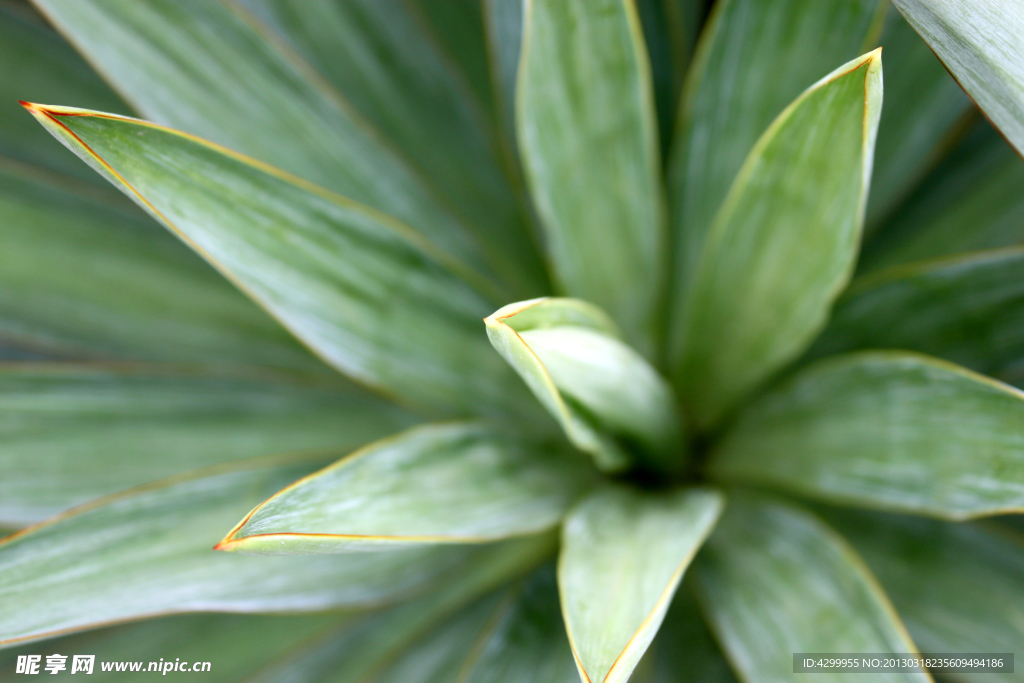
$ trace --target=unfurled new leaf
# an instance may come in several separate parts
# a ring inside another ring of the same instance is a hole
[[[217,549],[262,554],[328,553],[372,549],[376,546],[395,545],[480,543],[541,532],[557,525],[570,505],[594,483],[593,473],[582,456],[537,444],[479,424],[426,425],[375,443],[293,484],[262,503],[229,533]]]
[[[875,51],[844,65],[806,91],[778,117],[753,148],[712,225],[695,270],[673,348],[675,377],[686,409],[702,429],[713,427],[740,399],[806,348],[824,324],[830,305],[845,284],[854,265],[864,213],[882,97],[881,51]]]
[[[606,488],[585,499],[570,513],[564,524],[558,570],[559,586],[567,630],[583,683],[625,683],[657,632],[685,570],[715,524],[723,508],[724,496],[712,490],[692,489],[656,494],[616,486]]]
[[[902,352],[862,352],[823,360],[801,371],[765,395],[745,411],[717,445],[707,468],[718,479],[768,485],[827,501],[957,520],[1024,510],[1024,392],[935,358]]]
[[[640,354],[618,339],[615,325],[600,309],[580,300],[551,298],[509,304],[486,318],[487,332],[493,346],[520,375],[537,398],[560,423],[572,443],[578,448],[591,454],[600,469],[611,471],[624,469],[631,464],[632,455],[625,445],[630,444],[640,451],[642,463],[663,470],[676,470],[683,464],[683,424],[671,388]]]

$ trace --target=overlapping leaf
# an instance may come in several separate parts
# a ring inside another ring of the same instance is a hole
[[[931,652],[1019,652],[1024,644],[1024,601],[1020,590],[1024,577],[1024,544],[1019,534],[977,524],[955,524],[901,516],[831,511],[827,517],[860,551],[887,591],[921,649]],[[954,680],[979,680],[982,676],[968,673],[943,675]],[[1013,681],[1014,675],[986,673],[983,680]]]
[[[349,388],[327,388],[300,384],[286,376],[239,374],[167,366],[0,363],[0,522],[27,525],[93,498],[188,470],[244,458],[287,452],[320,451],[330,458],[412,424],[411,417],[365,392]]]
[[[749,683],[793,680],[792,653],[914,653],[916,649],[881,588],[849,545],[820,521],[803,510],[761,496],[731,495],[728,509],[694,566],[698,595],[715,635],[741,679]],[[875,675],[883,681],[932,681],[928,673],[884,673]],[[816,674],[817,678],[829,681],[846,680],[845,674]]]
[[[879,0],[845,0],[837,3],[818,0],[726,0],[716,3],[702,33],[683,95],[670,167],[670,181],[674,245],[673,324],[678,327],[687,292],[712,225],[748,155],[769,125],[799,94],[829,73],[830,69],[873,47],[886,3]]]
[[[892,10],[887,13],[881,44],[884,50],[886,103],[881,116],[872,186],[867,210],[866,229],[870,234],[893,211],[920,182],[922,178],[944,155],[975,110],[969,99],[927,45],[897,11]]]
[[[431,547],[319,557],[249,557],[210,550],[226,529],[260,501],[323,462],[295,457],[234,464],[188,475],[101,499],[2,541],[0,545],[0,644],[161,614],[194,611],[271,612],[373,606],[405,598],[449,574],[460,574],[474,557],[507,565],[511,574],[530,566],[550,551],[550,539],[530,537],[487,547]]]
[[[286,488],[258,506],[235,527],[217,548],[260,554],[341,552],[396,544],[477,543],[540,532],[556,526],[567,509],[594,481],[583,459],[476,423],[423,426],[375,443]]]
[[[912,350],[944,358],[976,371],[1012,383],[1024,381],[1024,249],[1017,247],[889,268],[857,279],[837,302],[828,326],[812,349],[813,357],[857,349],[884,348]]]
[[[777,118],[750,153],[709,232],[694,273],[674,351],[675,376],[686,408],[701,428],[710,428],[751,390],[806,347],[824,324],[831,302],[845,284],[856,258],[882,96],[880,51],[874,51],[843,66],[806,91]]]
[[[1024,7],[998,0],[893,0],[894,4],[928,43],[963,87],[1020,153],[1024,154],[1024,16]]]
[[[649,64],[634,3],[621,0],[529,0],[525,10],[523,47],[517,87],[517,129],[520,154],[532,196],[545,231],[556,280],[568,295],[582,298],[604,309],[621,327],[628,342],[650,357],[660,323],[655,316],[663,283],[665,235],[656,116]]]
[[[628,679],[657,632],[687,566],[715,524],[723,506],[723,497],[715,491],[694,489],[658,494],[644,493],[622,487],[608,487],[584,499],[569,515],[564,525],[558,575],[564,618],[583,683],[621,683]]]
[[[585,302],[571,299],[549,298],[508,304],[485,319],[488,336],[496,350],[517,371],[540,402],[559,422],[574,446],[592,455],[599,468],[611,471],[623,469],[631,464],[632,456],[621,440],[631,443],[640,449],[643,464],[662,470],[677,470],[683,462],[683,430],[674,395],[670,387],[638,353],[619,340],[614,323],[599,309]]]
[[[413,402],[441,411],[500,413],[525,394],[480,334],[479,321],[489,308],[484,299],[459,278],[448,263],[402,225],[366,207],[306,185],[291,177],[188,135],[136,120],[70,109],[31,105],[31,111],[53,134],[197,250],[321,356],[356,379]]]
[[[714,477],[770,485],[828,501],[921,514],[952,520],[1024,510],[1024,393],[952,364],[916,354],[896,352],[863,352],[824,360],[796,374],[746,410],[716,448],[708,467]]]
[[[486,271],[479,245],[436,196],[426,180],[391,148],[353,106],[303,59],[235,3],[183,3],[167,0],[142,3],[124,2],[39,0],[36,4],[143,117],[214,141],[283,169],[395,217],[414,227],[443,249]]]
[[[280,0],[242,0],[246,5],[293,46],[368,119],[376,124],[386,136],[439,191],[446,204],[481,236],[480,242],[487,263],[523,296],[536,296],[546,290],[546,276],[520,206],[503,173],[501,155],[491,121],[453,61],[445,55],[420,16],[410,5],[364,0],[341,2],[333,0],[313,0],[297,3]],[[481,34],[482,23],[467,28],[475,35]]]
[[[877,232],[876,237],[866,244],[859,268],[866,272],[894,265],[958,254],[962,252],[995,248],[1024,243],[1024,163],[987,122],[980,122]]]

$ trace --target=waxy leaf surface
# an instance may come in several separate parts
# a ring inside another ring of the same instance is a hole
[[[766,394],[745,411],[715,449],[708,467],[715,478],[768,485],[830,502],[912,513],[954,520],[1024,510],[1024,392],[938,359],[902,352],[862,352],[823,360],[805,369]]]
[[[452,265],[404,226],[377,212],[201,140],[162,127],[132,119],[70,109],[29,105],[30,110],[53,134],[211,262],[323,358],[357,380],[405,400],[443,412],[503,412],[516,398],[519,385],[482,338],[479,321],[489,308],[484,298],[457,276]]]
[[[1019,153],[1024,154],[1024,7],[1017,3],[1000,0],[892,0],[894,4],[928,43],[961,85]]]
[[[855,280],[836,304],[827,328],[812,349],[812,355],[819,356],[859,349],[881,348],[917,351],[946,359],[978,372],[1015,384],[1024,380],[1024,250],[1018,247],[892,267]]]
[[[5,606],[0,616],[0,644],[163,614],[196,611],[265,612],[318,610],[343,607],[370,607],[407,598],[449,574],[460,575],[471,557],[495,553],[504,556],[512,566],[528,567],[550,550],[550,541],[536,536],[485,547],[427,547],[315,557],[250,557],[210,550],[228,527],[266,497],[323,462],[295,457],[234,464],[191,474],[100,499],[0,542],[0,598]]]
[[[860,552],[887,592],[917,643],[925,652],[1019,652],[1024,645],[1024,596],[1020,588],[1024,583],[1024,545],[1020,534],[977,524],[955,524],[927,519],[846,511],[830,511],[826,517]],[[982,679],[982,674],[943,673],[952,680],[972,681]],[[1011,674],[985,673],[984,680],[1009,682],[1017,677]]]
[[[587,497],[572,510],[564,523],[558,569],[562,609],[581,680],[585,683],[625,683],[656,634],[686,568],[717,521],[723,507],[723,495],[710,490],[692,489],[654,495],[623,487],[608,487]]]
[[[843,539],[814,516],[798,508],[762,496],[730,495],[730,506],[693,567],[698,593],[706,617],[740,679],[748,683],[794,681],[792,653],[913,653],[917,651],[894,609],[861,559]],[[932,678],[926,673],[876,673],[871,676],[878,681],[929,683]],[[818,673],[814,678],[831,682],[848,681],[847,674]]]
[[[680,355],[674,357],[676,381],[688,412],[702,429],[711,428],[742,398],[805,348],[824,325],[831,302],[846,283],[856,258],[872,164],[872,157],[882,97],[881,57],[877,50],[843,66],[806,91],[780,115],[753,148],[711,228],[693,278],[680,334]]]
[[[549,448],[473,422],[422,426],[369,445],[278,493],[255,509],[219,544],[220,549],[262,554],[343,552],[391,544],[477,543],[540,532],[557,525],[570,506],[595,480],[585,460],[576,454]]]
[[[205,138],[252,156],[406,222],[446,251],[486,271],[478,244],[445,206],[420,174],[393,149],[349,101],[292,48],[238,3],[159,0],[144,3],[126,2],[40,0],[35,3],[143,117]]]
[[[26,525],[102,495],[193,469],[244,458],[300,451],[322,452],[325,458],[338,455],[412,424],[412,417],[360,389],[306,386],[287,376],[238,374],[155,365],[101,365],[0,363],[0,522]]]
[[[715,3],[701,35],[686,82],[676,124],[676,138],[670,164],[670,197],[674,255],[673,284],[673,326],[678,334],[689,286],[713,224],[749,154],[766,129],[793,100],[837,66],[874,47],[886,3],[879,0],[822,1],[818,0],[726,0]],[[677,354],[681,340],[677,339],[670,351]]]
[[[610,471],[623,469],[630,464],[630,456],[621,439],[636,444],[644,452],[647,463],[663,469],[676,469],[682,464],[683,428],[672,389],[640,354],[618,339],[615,325],[601,310],[585,302],[571,299],[547,298],[508,304],[484,320],[493,347],[519,374],[540,402],[561,425],[572,443],[578,448],[592,455],[599,468]]]
[[[621,327],[628,342],[650,357],[657,327],[656,312],[664,273],[665,228],[657,129],[649,61],[645,51],[640,25],[633,2],[622,0],[529,0],[525,6],[523,47],[518,79],[516,111],[520,154],[535,205],[544,228],[557,285],[570,296],[582,298],[606,310]]]

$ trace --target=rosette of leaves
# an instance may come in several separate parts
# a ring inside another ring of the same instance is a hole
[[[34,652],[95,653],[100,661],[211,661],[213,681],[789,681],[794,652],[1024,652],[1024,549],[1012,522],[1024,499],[1024,303],[1024,45],[1024,12],[996,0],[717,0],[318,0],[41,0],[0,6],[0,440],[0,576],[0,680],[12,674],[15,655]],[[887,674],[886,680],[928,680],[924,672]]]

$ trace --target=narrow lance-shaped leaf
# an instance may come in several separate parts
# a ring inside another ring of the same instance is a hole
[[[0,683],[14,683],[23,676],[15,674],[17,656],[46,653],[86,653],[96,656],[89,681],[122,681],[131,676],[130,667],[139,661],[141,673],[188,676],[198,673],[201,677],[216,683],[243,683],[307,639],[317,637],[352,620],[351,614],[326,613],[294,616],[270,615],[179,615],[117,626],[49,641],[44,645],[37,643],[0,651]],[[72,674],[73,658],[69,657],[66,670],[57,675],[81,677],[82,670]],[[162,669],[165,661],[171,667],[182,665],[181,674],[172,668],[165,674]],[[203,670],[203,662],[209,662],[209,670]],[[150,672],[150,662],[158,665]]]
[[[881,588],[862,561],[843,539],[812,515],[796,507],[759,496],[731,494],[729,508],[695,564],[696,590],[714,633],[740,678],[748,683],[793,681],[793,653],[913,653],[917,650]],[[873,674],[879,681],[930,683],[931,678],[926,672]],[[848,680],[846,674],[817,673],[815,679],[833,682]]]
[[[701,428],[710,428],[749,392],[804,349],[824,325],[830,305],[848,279],[855,260],[863,218],[882,97],[881,52],[877,50],[844,65],[805,92],[780,115],[753,148],[715,220],[697,266],[678,337],[674,374],[686,407]]]
[[[516,96],[518,143],[528,183],[545,232],[557,282],[567,294],[600,305],[621,327],[628,341],[650,357],[660,324],[655,315],[663,283],[665,234],[656,118],[649,64],[634,3],[624,0],[527,0],[525,13],[523,46]]]
[[[59,139],[210,261],[322,357],[356,379],[406,400],[441,411],[499,413],[517,400],[517,384],[483,340],[478,324],[489,305],[453,272],[454,268],[406,227],[381,214],[207,142],[139,120],[73,109],[27,105],[31,112]]]
[[[790,378],[747,409],[719,443],[709,463],[709,472],[718,479],[769,485],[830,502],[933,516],[953,520],[1024,510],[1024,395],[1018,390],[946,362],[915,354],[896,352],[863,352],[821,361]]]
[[[0,367],[0,522],[26,525],[103,495],[189,470],[234,460],[285,452],[312,451],[338,455],[412,424],[414,417],[353,386],[329,387],[302,384],[287,376],[230,373],[168,366],[124,364],[111,366],[63,364],[9,363]]]
[[[591,470],[580,456],[533,443],[473,422],[419,427],[368,446],[282,490],[255,508],[218,544],[217,549],[260,554],[320,553],[370,549],[383,545],[478,543],[541,532],[557,525],[568,507],[594,482]]]
[[[495,103],[507,153],[515,158],[515,96],[518,65],[520,60],[523,31],[523,0],[483,0],[482,5],[486,32],[491,83],[495,94]]]
[[[686,568],[717,521],[723,507],[723,495],[711,490],[692,489],[656,494],[615,486],[594,493],[572,510],[563,528],[558,574],[563,614],[581,680],[585,683],[625,683],[656,634]]]
[[[1024,8],[1016,3],[999,0],[893,0],[894,4],[928,43],[967,92],[1019,152],[1024,156]]]
[[[537,296],[547,288],[539,251],[524,220],[525,214],[504,173],[502,157],[493,124],[453,60],[443,52],[425,19],[408,3],[380,2],[376,0],[306,0],[298,4],[287,0],[241,0],[245,5],[300,53],[364,115],[381,129],[393,146],[407,156],[412,165],[437,188],[440,197],[465,224],[478,232],[482,257],[504,280],[525,296]],[[482,23],[470,28],[478,35],[482,30]]]
[[[978,372],[1012,383],[1024,381],[1024,249],[1017,247],[889,268],[857,279],[837,302],[827,327],[810,352],[815,357],[859,349],[886,348],[916,351],[944,358]]]
[[[628,467],[632,458],[627,445],[631,444],[641,451],[642,464],[664,470],[678,470],[683,463],[683,430],[674,395],[670,387],[640,354],[618,339],[614,323],[598,308],[580,300],[547,298],[509,304],[485,319],[488,335],[493,346],[520,375],[537,398],[559,422],[572,443],[578,448],[591,454],[600,469],[614,471]]]
[[[881,44],[884,49],[886,103],[881,116],[872,186],[867,209],[866,234],[874,232],[885,218],[890,215],[948,150],[976,110],[969,99],[927,45],[897,11],[887,11]]]
[[[858,267],[861,272],[868,272],[899,264],[1024,243],[1024,162],[987,122],[980,120],[973,129],[879,229],[865,246]]]
[[[366,119],[306,61],[233,2],[181,2],[162,0],[140,3],[126,2],[37,0],[36,5],[99,70],[142,117],[210,140],[273,165],[409,224],[444,250],[486,271],[478,244],[442,204],[428,184],[382,137]]]
[[[250,461],[190,474],[101,499],[8,538],[0,544],[0,644],[163,614],[194,611],[275,612],[375,606],[404,599],[448,575],[460,576],[471,558],[493,554],[506,558],[511,566],[529,567],[550,552],[550,538],[534,536],[485,547],[422,547],[339,556],[255,558],[211,551],[211,547],[230,525],[269,495],[322,463],[307,456]]]
[[[677,335],[691,282],[713,223],[753,147],[767,128],[794,99],[828,73],[830,68],[848,61],[877,44],[876,39],[888,3],[883,0],[845,0],[839,1],[803,0],[723,0],[715,2],[700,38],[686,82],[676,124],[676,137],[669,167],[673,241],[672,326]],[[677,355],[681,341],[677,338],[669,351]]]
[[[916,642],[927,652],[1020,652],[1024,644],[1024,596],[1020,588],[1024,583],[1024,543],[1018,533],[979,524],[956,524],[919,518],[846,511],[829,511],[826,517],[860,552],[890,596]],[[1018,677],[1011,674],[985,673],[983,679],[1008,683]],[[980,676],[967,673],[943,673],[944,678],[966,681],[979,680]]]

